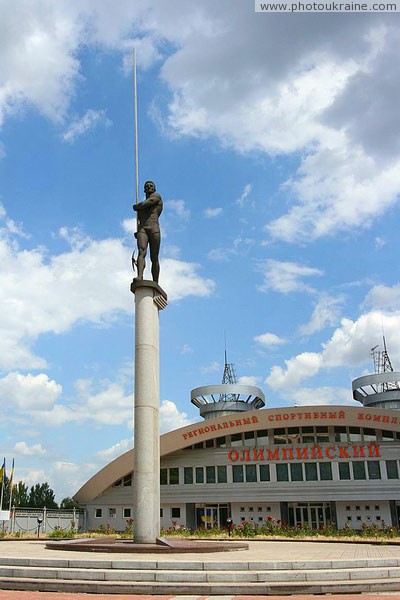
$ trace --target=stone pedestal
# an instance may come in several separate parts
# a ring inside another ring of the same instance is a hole
[[[134,446],[135,450],[133,492],[134,496],[134,542],[140,544],[155,543],[160,533],[160,473],[159,422],[159,318],[158,314],[167,304],[167,296],[160,286],[152,281],[134,279],[130,289],[135,294],[135,359]]]

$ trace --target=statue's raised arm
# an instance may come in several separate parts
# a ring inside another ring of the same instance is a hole
[[[147,247],[150,246],[150,255],[152,266],[151,270],[153,282],[158,283],[160,269],[159,262],[159,252],[161,240],[161,233],[159,223],[159,218],[163,209],[163,204],[161,196],[156,190],[154,182],[150,181],[146,181],[144,185],[145,200],[133,206],[133,210],[137,212],[137,231],[135,235],[137,242],[138,249],[137,270],[137,279],[142,280],[145,267],[145,259],[147,251]]]

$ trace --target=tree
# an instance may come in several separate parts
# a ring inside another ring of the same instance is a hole
[[[79,505],[73,498],[67,497],[61,501],[60,506],[61,509],[72,509],[76,508],[77,510],[79,507]]]
[[[29,497],[29,502],[28,506],[34,508],[59,508],[55,500],[55,494],[47,482],[35,485],[30,488]]]
[[[29,492],[28,487],[23,481],[19,481],[18,483],[13,485],[12,498],[12,506],[19,507],[23,507],[25,508],[29,506]]]

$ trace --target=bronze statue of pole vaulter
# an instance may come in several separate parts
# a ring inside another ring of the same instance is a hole
[[[158,256],[161,242],[161,233],[159,223],[159,218],[163,209],[163,204],[161,196],[156,190],[154,182],[150,181],[146,181],[144,185],[145,200],[137,204],[133,205],[133,210],[137,212],[137,232],[134,234],[137,240],[138,252],[137,262],[132,258],[133,265],[137,265],[137,279],[142,280],[145,267],[145,259],[148,245],[150,248],[150,255],[152,266],[151,270],[153,282],[158,283],[160,268]]]

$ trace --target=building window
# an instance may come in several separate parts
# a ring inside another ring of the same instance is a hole
[[[132,473],[131,473],[116,481],[113,485],[113,487],[117,487],[122,486],[127,487],[132,485]]]
[[[291,481],[303,481],[302,463],[291,463],[290,466]]]
[[[309,443],[315,443],[314,428],[312,427],[303,427],[302,430],[302,442],[306,444]]]
[[[206,466],[206,482],[209,483],[213,484],[216,483],[215,466]]]
[[[319,463],[320,477],[321,480],[332,480],[332,470],[331,463]]]
[[[270,481],[270,467],[267,463],[266,465],[259,465],[260,482],[261,481]]]
[[[227,483],[227,469],[225,465],[221,466],[217,466],[217,479],[218,483]]]
[[[168,481],[168,472],[166,468],[162,468],[161,470],[160,468],[160,485],[167,485]]]
[[[346,511],[350,511],[351,509],[351,508],[348,504],[346,507]]]
[[[285,481],[289,481],[288,469],[288,465],[286,464],[277,464],[276,467],[277,481],[283,482]]]
[[[127,519],[131,518],[131,508],[123,508],[123,516],[126,520]]]
[[[353,469],[354,479],[357,480],[366,480],[365,463],[363,462],[353,462]]]
[[[346,442],[348,441],[347,436],[347,432],[346,427],[342,426],[336,426],[335,428],[334,426],[334,431],[335,441],[338,442]]]
[[[266,430],[261,430],[257,431],[257,444],[258,446],[267,445],[268,443],[268,431]]]
[[[196,483],[199,484],[203,484],[204,482],[204,471],[203,467],[196,467]]]
[[[249,512],[254,512],[254,507],[250,506],[249,508]]]
[[[95,508],[94,511],[94,517],[97,518],[102,518],[102,508]]]
[[[245,511],[245,507],[243,506],[241,506],[239,510],[241,511],[239,512],[244,512]]]
[[[398,479],[399,477],[397,460],[387,460],[386,462],[387,478],[390,479]]]
[[[169,484],[171,485],[175,485],[179,484],[179,468],[170,468],[169,471]]]
[[[394,441],[394,433],[390,431],[383,430],[382,433],[382,440],[383,442]]]
[[[244,481],[244,476],[243,465],[233,465],[232,470],[233,478],[233,482],[236,483],[243,483]]]
[[[306,480],[309,481],[314,481],[318,480],[317,471],[317,464],[315,463],[305,463],[305,470]]]
[[[375,510],[380,510],[380,506],[379,505],[375,505],[374,509],[375,507]]]
[[[368,505],[366,505],[365,508],[366,511],[370,511],[370,506]]]
[[[262,512],[262,507],[260,506],[256,508],[258,509],[257,510],[258,512]]]
[[[258,520],[259,522],[263,522],[263,517],[261,516],[257,518],[259,519]]]
[[[193,484],[193,468],[191,467],[184,467],[184,484]]]
[[[257,476],[256,467],[255,463],[250,465],[245,465],[246,478],[246,482],[257,482]]]
[[[210,448],[214,447],[214,439],[209,439],[211,440],[206,440],[205,445],[206,448]]]
[[[113,507],[108,509],[108,517],[111,518],[116,518],[116,508]]]
[[[250,431],[252,432],[245,432],[244,435],[244,445],[247,446],[251,446],[251,447],[255,446],[255,435],[254,431]]]
[[[238,434],[233,434],[231,437],[231,446],[241,446],[242,444],[242,434],[240,433],[236,433]]]
[[[349,441],[352,442],[360,442],[362,441],[361,432],[359,427],[349,427]]]
[[[324,426],[317,426],[316,429],[316,442],[319,443],[329,443],[329,434],[328,427]]]
[[[347,521],[351,521],[352,519],[352,517],[351,516],[347,516]]]
[[[172,507],[171,510],[171,518],[180,518],[181,514],[181,510],[180,507]]]
[[[377,515],[376,518],[377,521],[381,521],[381,516],[379,515]]]
[[[340,480],[349,480],[351,479],[350,472],[350,467],[349,463],[339,463],[339,476]],[[348,507],[347,510],[350,510],[350,507]]]
[[[274,429],[274,444],[286,444],[287,442],[287,438],[286,433],[284,428]]]
[[[363,434],[364,442],[371,441],[377,442],[376,441],[377,437],[376,436],[376,430],[374,429],[365,428],[364,430],[363,428]]]
[[[226,438],[224,437],[220,437],[216,439],[216,442],[217,448],[223,447],[224,449],[226,446]]]
[[[379,461],[368,461],[367,464],[368,472],[368,476],[370,480],[375,479],[381,479],[380,465]]]
[[[160,518],[163,518],[163,509],[161,506],[160,511]]]
[[[292,428],[288,428],[288,433],[287,437],[289,443],[296,444],[300,442],[300,428],[296,427],[290,427]]]

